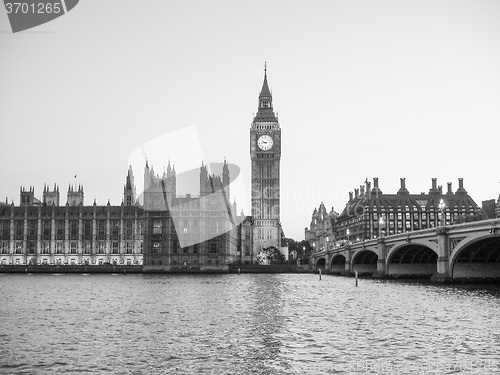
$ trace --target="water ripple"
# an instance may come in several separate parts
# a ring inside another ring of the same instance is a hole
[[[464,373],[491,374],[500,372],[500,298],[496,291],[362,280],[357,288],[351,279],[324,276],[321,282],[313,275],[209,275],[205,276],[163,275],[66,275],[62,278],[54,275],[5,275],[0,282],[0,373],[34,373],[41,374],[66,373],[160,374],[338,374],[445,374]]]

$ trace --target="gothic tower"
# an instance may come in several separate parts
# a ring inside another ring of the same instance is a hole
[[[70,206],[75,206],[84,205],[84,194],[83,185],[78,185],[78,187],[74,187],[70,184],[68,189],[67,198],[67,202],[66,204]]]
[[[59,206],[60,197],[59,188],[55,183],[54,185],[54,189],[51,191],[47,185],[44,185],[43,196],[43,204],[48,206],[52,205],[57,206]]]
[[[272,97],[267,80],[267,67],[265,67],[264,80],[258,103],[258,111],[253,120],[250,131],[250,146],[252,193],[253,243],[253,256],[258,255],[263,248],[273,246],[279,249],[281,244],[280,203],[280,169],[281,147],[281,129],[277,118],[273,110]]]
[[[131,206],[135,205],[136,195],[135,191],[134,178],[132,168],[130,164],[126,180],[126,182],[124,188],[124,204],[127,206]]]

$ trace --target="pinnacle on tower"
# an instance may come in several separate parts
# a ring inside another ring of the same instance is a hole
[[[264,75],[264,79],[261,91],[259,97],[259,103],[257,115],[255,116],[254,121],[277,122],[277,119],[273,111],[272,99],[272,95],[268,85],[267,74],[267,64],[265,64]]]

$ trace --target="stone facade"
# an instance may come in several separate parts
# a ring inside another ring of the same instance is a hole
[[[437,186],[437,179],[432,178],[432,186],[428,193],[412,194],[406,189],[405,179],[401,178],[400,190],[395,194],[384,194],[379,187],[377,178],[373,179],[373,189],[368,181],[353,193],[349,192],[349,201],[335,223],[334,230],[336,238],[340,243],[351,242],[356,242],[379,237],[383,234],[388,235],[436,227],[442,224],[449,225],[470,216],[475,215],[480,208],[468,194],[463,185],[463,179],[459,178],[459,187],[456,192],[452,192],[452,184],[448,183],[447,193],[443,192],[442,186]],[[445,207],[440,208],[441,199]]]
[[[57,206],[55,201],[48,205],[34,199],[24,200],[24,204],[17,206],[6,204],[0,206],[0,264],[142,264],[142,224],[143,212],[142,208],[134,206],[96,206],[73,205]],[[80,190],[83,194],[83,187],[69,190],[68,194]],[[34,196],[34,188],[30,191]]]
[[[313,251],[325,251],[333,249],[336,243],[334,231],[334,226],[339,215],[332,207],[331,211],[328,213],[323,202],[322,201],[318,208],[313,211],[311,222],[309,228],[305,227],[305,238],[310,244]]]
[[[251,125],[250,135],[251,174],[252,190],[251,195],[253,227],[252,257],[256,257],[264,248],[273,247],[280,249],[282,233],[280,218],[280,170],[281,148],[281,127],[273,110],[272,97],[267,80],[267,70],[265,70],[264,80],[259,99],[258,111]]]
[[[280,183],[281,129],[272,105],[272,96],[268,86],[266,68],[262,88],[259,98],[259,108],[250,128],[250,148],[252,172],[252,216],[238,215],[235,202],[231,203],[229,169],[225,160],[220,175],[209,174],[207,166],[202,163],[199,176],[199,191],[197,196],[177,194],[177,178],[175,168],[169,164],[161,177],[146,162],[144,173],[144,192],[136,196],[132,167],[128,170],[123,191],[123,200],[121,206],[99,206],[95,203],[91,206],[85,206],[83,185],[69,185],[66,206],[60,206],[59,186],[55,185],[51,191],[45,184],[42,201],[35,198],[34,187],[20,189],[20,206],[12,204],[0,204],[0,263],[12,264],[143,264],[146,269],[161,270],[177,267],[216,268],[225,267],[229,264],[255,264],[262,249],[272,246],[283,251],[281,247],[282,231],[280,220]]]

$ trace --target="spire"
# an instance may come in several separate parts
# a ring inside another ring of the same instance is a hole
[[[265,64],[264,69],[264,79],[261,91],[259,97],[259,103],[257,115],[255,116],[254,121],[277,122],[277,119],[273,111],[272,96],[271,92],[269,88],[267,77],[267,64]]]
[[[271,98],[272,100],[272,96],[268,85],[267,78],[267,63],[265,63],[264,68],[265,68],[264,71],[265,72],[264,76],[264,80],[261,92],[259,96],[259,98]]]

